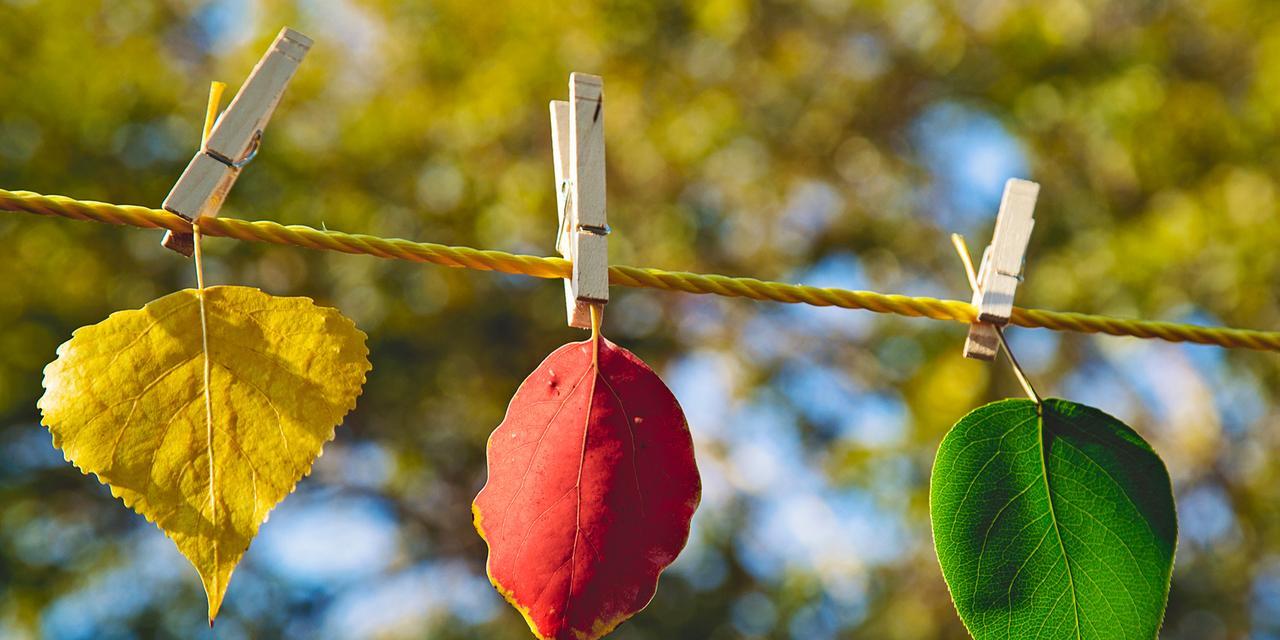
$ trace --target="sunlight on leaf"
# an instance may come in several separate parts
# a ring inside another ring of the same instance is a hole
[[[369,368],[364,334],[336,310],[317,306],[309,299],[275,297],[248,287],[213,287],[206,290],[210,372],[207,405],[198,292],[186,289],[160,298],[137,310],[118,312],[99,324],[80,328],[58,349],[58,358],[45,369],[45,393],[39,402],[44,422],[68,460],[110,486],[112,494],[165,531],[199,572],[208,596],[210,621],[217,615],[232,572],[270,510],[292,490],[334,434],[336,425],[354,406]]]
[[[960,617],[977,640],[1015,638],[1152,639],[1158,633],[1167,599],[1177,534],[1175,511],[1169,477],[1161,459],[1135,431],[1099,410],[1061,400],[1045,400],[1041,413],[1031,400],[1004,400],[977,409],[960,420],[942,441],[933,470],[929,497],[936,552]]]

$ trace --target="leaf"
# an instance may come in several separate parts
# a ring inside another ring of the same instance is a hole
[[[99,324],[80,328],[58,350],[58,358],[45,368],[44,393],[38,404],[55,443],[82,472],[95,474],[123,503],[162,528],[199,572],[208,596],[210,622],[216,616],[233,570],[272,508],[295,488],[358,396],[369,368],[364,334],[336,310],[319,307],[307,298],[281,298],[248,287],[213,287],[205,290],[208,333],[209,386],[206,400],[199,295],[194,289],[175,292],[136,310],[117,312]]]
[[[488,573],[493,584],[524,616],[535,635],[543,639],[595,640],[646,606],[655,593],[658,577],[684,546],[701,491],[689,430],[676,399],[652,370],[629,351],[599,337],[597,367],[591,340],[567,344],[553,352],[521,385],[488,444],[489,479],[473,503],[475,526],[489,546]]]
[[[1004,400],[977,409],[960,420],[941,443],[931,478],[930,509],[936,551],[956,608],[970,633],[979,640],[1011,638],[1151,639],[1158,633],[1168,594],[1177,533],[1175,511],[1169,477],[1161,459],[1135,431],[1099,410],[1061,400],[1044,400],[1042,416],[1030,400]]]

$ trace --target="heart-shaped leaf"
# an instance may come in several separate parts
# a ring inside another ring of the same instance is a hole
[[[700,500],[700,485],[689,429],[676,399],[652,370],[631,353],[602,338],[565,345],[554,352],[522,383],[488,445],[489,479],[473,503],[476,528],[489,546],[488,572],[493,585],[522,613],[539,639],[595,640],[646,606],[655,592],[660,572],[673,561],[687,540],[691,518]]]
[[[160,527],[197,569],[207,592],[210,621],[216,616],[233,570],[270,510],[305,476],[344,415],[353,408],[369,368],[364,334],[336,310],[317,306],[307,298],[278,298],[247,287],[215,287],[204,290],[207,340],[203,339],[199,292],[183,290],[151,302],[139,310],[117,312],[101,323],[80,328],[58,349],[58,358],[45,369],[45,392],[38,405],[55,444],[82,472],[95,474],[125,504]]]
[[[1040,408],[1028,400],[1004,400],[979,408],[958,421],[940,445],[931,479],[930,510],[936,551],[956,608],[970,633],[978,640],[1056,638],[1112,640],[1149,639],[1157,636],[1167,599],[1177,534],[1175,511],[1169,477],[1161,459],[1135,431],[1099,410],[1061,400],[1046,400]]]

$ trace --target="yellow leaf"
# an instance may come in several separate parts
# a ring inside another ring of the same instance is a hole
[[[80,328],[58,349],[58,358],[45,369],[45,393],[38,404],[55,443],[82,472],[95,474],[126,505],[158,525],[198,570],[207,592],[211,622],[219,609],[232,572],[270,510],[291,491],[334,435],[335,427],[354,406],[369,368],[364,333],[336,310],[317,306],[309,299],[275,297],[248,287],[213,287],[205,290],[208,355],[208,394],[198,291],[186,290],[167,295],[137,310],[118,312],[99,324]]]

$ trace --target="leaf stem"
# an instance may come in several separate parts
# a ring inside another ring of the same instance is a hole
[[[197,217],[192,226],[193,245],[197,282],[197,293],[200,314],[203,363],[203,384],[206,420],[206,443],[208,462],[208,487],[210,520],[216,530],[218,523],[215,483],[214,440],[211,389],[211,362],[208,345],[208,333],[202,253],[201,249],[202,239]],[[225,83],[214,81],[211,85],[204,126],[202,133],[202,147],[206,144],[214,124],[223,92],[226,87]],[[216,541],[213,547],[215,569],[213,579],[213,591],[218,592],[217,558],[218,552]],[[211,629],[214,621],[212,612],[209,621]]]
[[[590,304],[591,324],[591,338],[593,347],[592,356],[593,366],[598,367],[598,359],[600,331],[603,313],[603,304]]]
[[[1037,406],[1042,405],[1042,400],[1028,379],[1009,346],[1004,335],[1003,328],[995,327],[996,333],[1012,367],[1017,379],[1030,399],[1034,401]]]
[[[202,137],[202,146],[207,143],[208,138],[217,119],[222,96],[226,87],[226,83],[215,81],[211,84]]]
[[[1042,400],[1028,379],[1009,346],[1001,326],[993,326],[1005,353],[1014,370],[1015,376],[1029,397],[1038,407],[1042,404]],[[952,242],[963,264],[969,284],[974,292],[978,291],[977,276],[965,241],[962,235],[954,232],[951,236]]]
[[[964,267],[967,278],[971,288],[975,293],[978,289],[977,276],[965,241],[962,235],[957,233],[952,233],[951,236],[952,243],[956,250]]]

